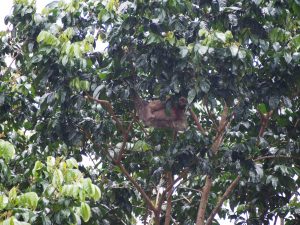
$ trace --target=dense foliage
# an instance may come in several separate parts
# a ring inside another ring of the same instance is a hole
[[[219,224],[217,218],[229,218],[237,224],[269,224],[271,220],[285,219],[285,224],[299,224],[300,216],[299,190],[300,158],[300,2],[296,0],[136,0],[128,1],[110,0],[106,1],[74,0],[69,3],[55,1],[47,6],[41,13],[36,11],[35,3],[28,0],[15,0],[12,13],[5,20],[9,30],[1,32],[0,51],[0,224],[80,224],[131,224],[144,223],[157,224]],[[186,131],[175,134],[171,130],[145,127],[136,116],[132,94],[137,92],[142,98],[167,100],[166,111],[183,95],[188,101],[187,113],[189,126]],[[7,58],[11,58],[11,64],[4,63]]]

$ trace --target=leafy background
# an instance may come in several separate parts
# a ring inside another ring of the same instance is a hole
[[[0,175],[1,181],[0,215],[6,222],[40,224],[75,224],[81,220],[90,224],[135,224],[137,219],[151,219],[157,224],[171,218],[174,224],[202,224],[201,216],[208,218],[216,208],[219,217],[231,219],[238,224],[269,224],[270,219],[277,220],[284,217],[286,224],[297,224],[299,220],[299,71],[300,47],[299,28],[300,3],[296,1],[176,1],[109,1],[105,2],[75,1],[68,3],[53,2],[41,13],[37,13],[34,5],[25,0],[16,0],[11,16],[4,18],[11,29],[1,33],[1,83],[0,87],[1,121],[1,159]],[[189,103],[189,115],[195,114],[196,118],[189,117],[189,128],[174,139],[171,130],[145,128],[135,117],[132,96],[132,87],[145,99],[159,98],[163,100],[168,96],[172,105],[181,96],[185,96]],[[167,198],[170,176],[180,182],[173,184],[172,205]],[[108,48],[103,52],[93,50],[99,42],[108,43]],[[227,207],[215,208],[222,197],[228,198]],[[83,156],[88,157],[92,165],[76,164],[83,161]],[[199,203],[208,207],[201,213],[197,212]],[[7,55],[11,55],[12,67],[5,63]],[[170,205],[172,209],[170,215],[167,209]],[[205,203],[206,193],[209,198]]]

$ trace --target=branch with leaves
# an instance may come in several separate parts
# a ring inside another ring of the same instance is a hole
[[[229,196],[236,187],[238,184],[241,177],[242,176],[237,176],[236,178],[230,185],[226,190],[223,195],[220,199],[215,207],[212,211],[206,222],[206,225],[211,225],[214,218],[217,213],[218,213],[222,206],[224,202]]]
[[[221,118],[218,125],[217,132],[214,139],[211,149],[211,150],[215,156],[216,155],[219,149],[219,148],[223,141],[224,135],[226,131],[226,127],[230,124],[229,111],[227,106],[225,102]],[[204,187],[202,193],[197,216],[196,225],[204,225],[206,208],[208,201],[209,194],[212,186],[213,181],[211,177],[207,175]],[[235,183],[230,185],[223,195],[223,196],[211,214],[208,221],[212,221],[217,212],[219,211],[222,205],[225,200],[235,187],[237,185],[240,178],[236,181],[236,185]]]
[[[115,121],[118,128],[123,134],[127,132],[125,131],[122,123],[118,118],[116,115],[110,102],[106,100],[102,100],[96,99],[93,97],[89,95],[86,95],[86,99],[87,98],[98,103],[104,108],[105,108],[114,121]]]
[[[129,133],[132,127],[132,122],[125,131],[124,126],[121,121],[117,118],[113,109],[111,105],[108,101],[96,99],[91,96],[87,95],[87,98],[96,102],[100,104],[107,109],[108,112],[112,118],[116,123],[123,135],[123,140],[121,148],[117,157],[118,158],[111,157],[108,151],[107,154],[116,166],[119,167],[122,172],[126,177],[133,185],[139,192],[149,208],[151,210],[156,214],[157,214],[157,209],[152,202],[150,198],[146,193],[145,191],[130,174],[121,162],[123,154],[124,154],[128,138]]]

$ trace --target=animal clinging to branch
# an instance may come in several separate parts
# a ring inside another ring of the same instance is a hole
[[[177,104],[171,107],[168,111],[166,107],[166,103],[159,100],[155,100],[149,101],[143,100],[135,91],[133,101],[134,99],[135,106],[139,119],[147,126],[158,128],[170,128],[176,131],[181,131],[187,129],[187,119],[185,113],[185,108],[187,104],[187,101],[185,97],[179,97]]]

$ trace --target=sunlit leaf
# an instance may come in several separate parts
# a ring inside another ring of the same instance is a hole
[[[26,208],[29,208],[34,210],[35,209],[36,209],[38,202],[39,198],[37,194],[34,192],[29,192],[22,194],[19,198],[19,204]]]
[[[82,219],[83,217],[84,222],[86,222],[90,219],[91,215],[91,211],[89,205],[85,203],[81,203],[80,211],[81,215]]]
[[[62,184],[64,180],[62,172],[58,169],[55,169],[53,175],[52,181],[52,185],[57,188],[61,187]]]
[[[15,153],[15,149],[14,147],[10,142],[6,141],[0,139],[0,158],[2,158],[6,161],[8,162],[10,160],[14,157]]]

